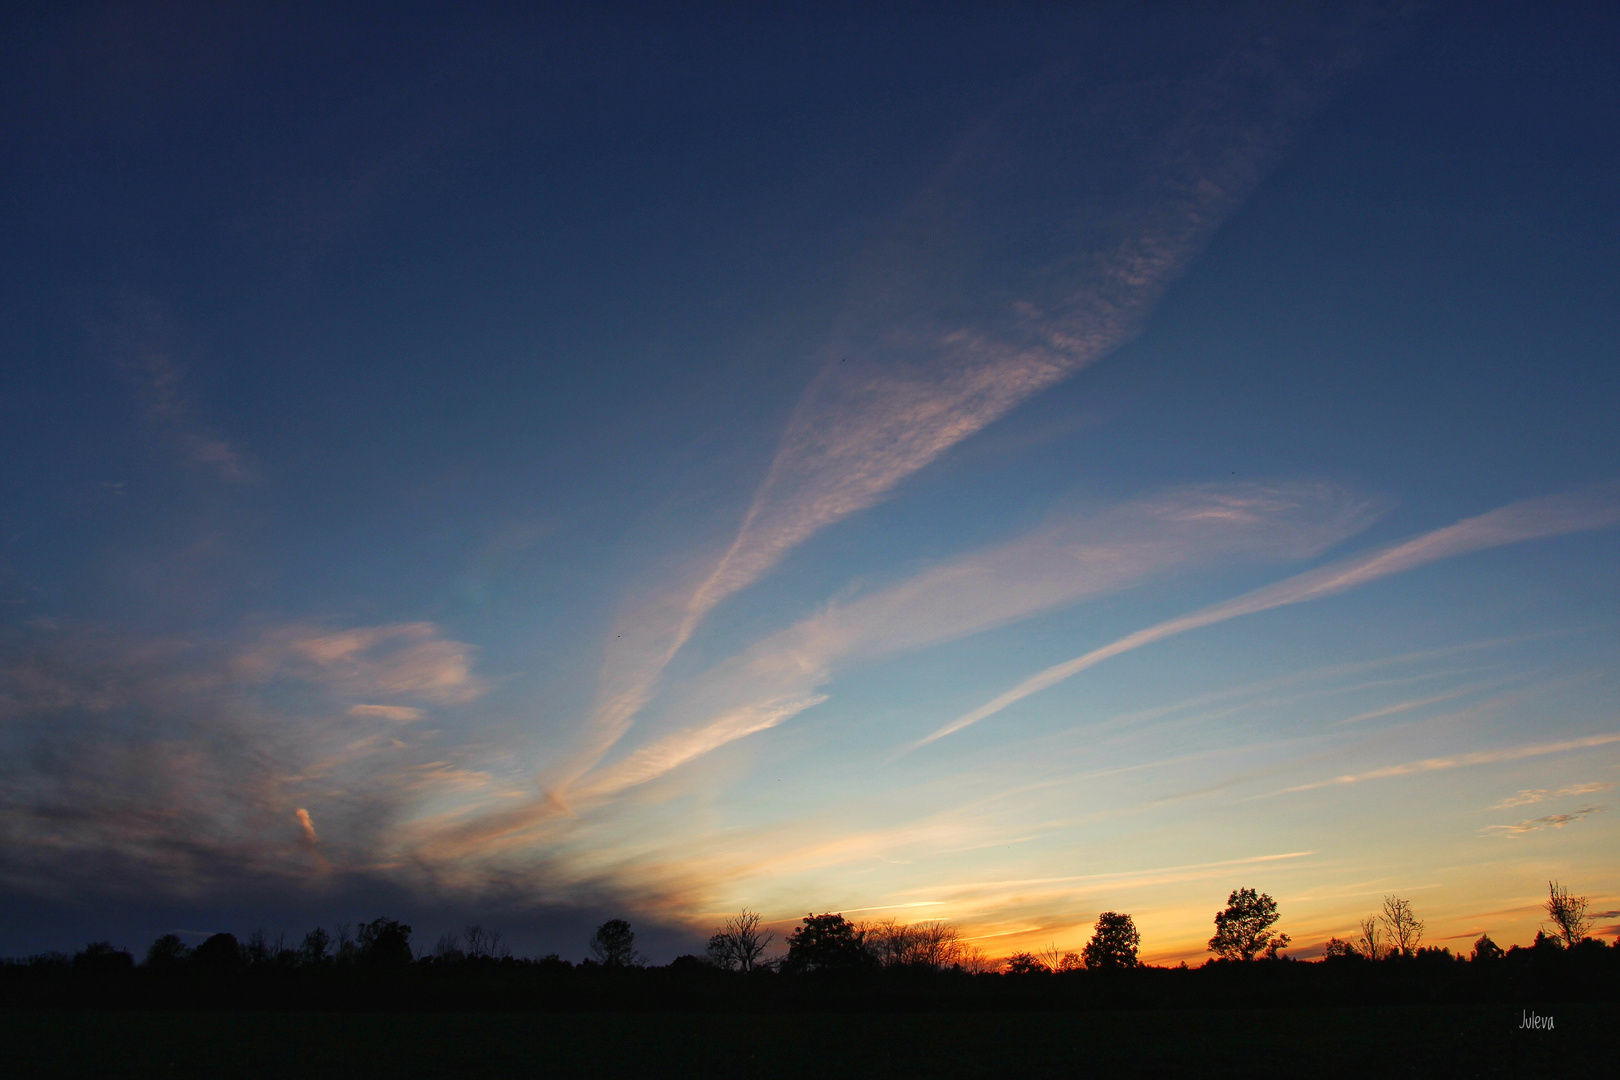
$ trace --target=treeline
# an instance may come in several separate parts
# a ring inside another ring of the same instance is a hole
[[[757,913],[744,911],[715,930],[703,955],[683,955],[667,965],[649,965],[636,949],[632,924],[613,918],[597,928],[580,963],[555,956],[515,957],[498,930],[476,925],[440,937],[430,951],[413,947],[411,926],[386,918],[313,930],[299,938],[214,934],[193,948],[172,933],[153,941],[142,959],[102,941],[73,954],[52,953],[0,963],[0,999],[9,1007],[543,1008],[930,1007],[1174,1007],[1456,1000],[1614,1000],[1620,997],[1620,946],[1591,937],[1586,901],[1552,883],[1547,908],[1552,933],[1539,932],[1532,946],[1503,949],[1483,934],[1466,957],[1422,944],[1423,926],[1408,901],[1391,895],[1352,941],[1328,940],[1323,959],[1309,963],[1285,957],[1289,936],[1272,932],[1280,917],[1275,900],[1253,889],[1237,889],[1216,917],[1209,959],[1196,968],[1146,966],[1139,959],[1140,936],[1129,913],[1103,912],[1088,943],[1078,952],[1021,953],[993,962],[947,922],[849,921],[838,913],[808,914],[777,949],[775,936]]]

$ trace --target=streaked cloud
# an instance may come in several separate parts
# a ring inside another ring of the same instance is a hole
[[[1591,782],[1568,786],[1557,790],[1539,789],[1524,789],[1489,808],[1493,810],[1504,809],[1533,804],[1555,798],[1589,794],[1610,789],[1615,785],[1611,783],[1599,782]]]
[[[1335,786],[1350,785],[1368,781],[1471,766],[1502,763],[1527,758],[1592,748],[1620,742],[1620,733],[1603,733],[1575,739],[1499,749],[1478,751],[1452,756],[1431,758],[1387,766],[1355,774],[1349,774],[1286,788],[1279,794],[1288,794]]]
[[[697,713],[706,718],[657,742],[593,778],[578,779],[576,795],[599,795],[649,780],[726,743],[780,723],[825,698],[817,692],[837,668],[968,636],[1048,609],[1132,587],[1160,575],[1221,562],[1306,558],[1367,527],[1379,512],[1377,502],[1324,484],[1242,484],[1178,489],[1054,521],[1006,544],[962,557],[866,595],[832,603],[699,678],[673,706],[677,715]]]
[[[1606,810],[1607,806],[1589,806],[1570,813],[1554,814],[1519,822],[1512,825],[1502,825],[1488,826],[1481,831],[1511,838],[1546,829],[1561,829],[1568,825],[1592,815]]]
[[[282,628],[266,633],[257,646],[237,658],[236,666],[243,675],[264,680],[284,675],[320,683],[354,696],[396,696],[444,704],[462,704],[484,694],[488,684],[472,673],[473,646],[442,637],[434,623],[418,622],[330,631],[307,625]],[[360,706],[350,710],[353,715],[375,715],[397,720],[409,717],[375,711],[388,706]]]
[[[187,378],[185,367],[174,355],[174,331],[155,303],[145,299],[127,303],[125,316],[108,341],[116,362],[133,380],[144,420],[168,439],[185,459],[214,473],[221,480],[240,483],[258,480],[257,473],[249,467],[240,448],[211,429],[203,420],[201,408]]]
[[[1091,129],[1102,117],[1049,106],[1074,73],[1051,72],[971,127],[946,165],[866,258],[852,285],[853,296],[818,358],[819,372],[801,397],[739,528],[725,550],[689,591],[672,590],[640,604],[614,629],[617,639],[629,628],[641,647],[611,651],[583,750],[559,781],[564,785],[600,760],[650,699],[660,675],[716,605],[759,580],[790,552],[827,526],[869,507],[957,444],[1124,344],[1217,228],[1260,182],[1298,125],[1363,56],[1362,29],[1352,21],[1295,38],[1279,24],[1238,57],[1186,73],[1186,85],[1161,101],[1124,109],[1108,132]],[[1002,203],[1028,202],[1028,172],[1008,163],[1053,154],[1068,180],[1064,197],[1047,194],[1040,240],[993,228]],[[1103,190],[1088,190],[1075,166],[1083,147],[1102,138],[1137,147],[1133,166]]]
[[[917,742],[913,750],[961,730],[1105,660],[1182,633],[1246,615],[1335,595],[1373,581],[1447,558],[1525,541],[1620,525],[1620,485],[1608,483],[1573,493],[1521,501],[1363,556],[1353,557],[1134,633],[1074,659],[1042,671],[981,706],[953,720]]]
[[[423,716],[422,710],[413,707],[377,704],[356,704],[347,710],[349,715],[359,717],[375,717],[401,723],[415,721]]]

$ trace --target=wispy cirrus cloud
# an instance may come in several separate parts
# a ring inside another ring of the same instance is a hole
[[[615,765],[577,781],[576,798],[606,795],[652,779],[723,744],[778,724],[824,699],[818,690],[839,667],[963,637],[1055,607],[1128,588],[1164,574],[1222,562],[1306,558],[1366,528],[1381,509],[1376,501],[1324,484],[1240,484],[1185,488],[1149,495],[1114,507],[1057,519],[1011,542],[959,558],[863,596],[832,603],[700,678],[677,706],[677,713],[706,715],[707,719],[672,733]]]
[[[1048,72],[970,129],[945,167],[865,260],[848,306],[820,356],[820,369],[794,410],[769,467],[731,543],[687,592],[675,589],[635,607],[617,628],[582,751],[555,779],[560,790],[601,760],[648,702],[662,672],[716,605],[757,581],[794,549],[825,527],[873,505],[944,452],[1125,343],[1226,216],[1257,186],[1298,125],[1364,55],[1366,28],[1352,18],[1306,30],[1283,19],[1236,52],[1211,54],[1205,68],[1189,67],[1184,86],[1155,98],[1128,94],[1116,100],[1136,103],[1107,117],[1049,104],[1075,92],[1076,73]],[[1134,164],[1093,191],[1085,188],[1084,147],[1112,143]],[[1035,158],[1066,178],[1062,195],[1028,187]],[[996,227],[1007,205],[1043,217],[1041,232]]]
[[[220,479],[238,484],[259,479],[238,446],[221,436],[204,421],[197,397],[187,379],[185,367],[174,355],[173,330],[155,302],[148,299],[126,300],[126,312],[109,343],[117,363],[133,381],[143,418],[151,428],[161,433],[187,461],[211,471]],[[122,494],[121,483],[113,487]]]
[[[1523,789],[1489,808],[1493,810],[1504,809],[1533,804],[1555,798],[1589,794],[1610,789],[1615,785],[1599,781],[1568,786],[1557,790],[1541,789]]]
[[[1547,815],[1509,825],[1501,825],[1487,826],[1482,832],[1511,838],[1546,829],[1559,829],[1597,813],[1605,811],[1607,806],[1589,806],[1570,813]]]
[[[1111,658],[1176,635],[1246,615],[1331,596],[1398,573],[1471,552],[1538,539],[1620,525],[1620,484],[1606,483],[1577,492],[1520,501],[1365,555],[1349,558],[1137,632],[1031,676],[1007,692],[949,722],[910,747],[916,749],[971,726],[1036,693]]]
[[[486,682],[472,673],[474,646],[444,638],[433,623],[417,622],[329,631],[309,624],[279,628],[264,635],[258,644],[237,657],[234,664],[243,676],[265,679],[288,675],[319,683],[354,696],[398,696],[455,705],[475,699],[487,690]],[[352,715],[376,716],[398,721],[418,718],[419,710],[406,706],[357,704],[349,710]]]
[[[1344,786],[1370,781],[1464,767],[1493,764],[1620,743],[1620,733],[1603,733],[1569,740],[1473,752],[1451,756],[1430,758],[1386,766],[1354,774],[1348,774],[1286,788],[1278,794],[1289,794],[1336,786]]]

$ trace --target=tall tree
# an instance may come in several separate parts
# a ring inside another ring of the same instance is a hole
[[[1082,955],[1087,969],[1119,969],[1139,966],[1138,951],[1140,936],[1130,914],[1101,912],[1094,927],[1094,934],[1083,950]]]
[[[1287,934],[1269,936],[1270,929],[1279,919],[1276,901],[1268,895],[1249,888],[1240,888],[1229,895],[1227,908],[1215,915],[1216,932],[1207,947],[1221,959],[1252,961],[1257,955],[1273,959],[1291,940]]]
[[[590,950],[593,957],[605,967],[620,968],[636,966],[640,959],[634,949],[635,935],[628,921],[621,919],[611,919],[598,927],[590,942]]]
[[[1413,913],[1410,901],[1393,896],[1386,896],[1378,919],[1388,936],[1389,946],[1400,957],[1410,957],[1416,952],[1422,937],[1424,925]]]

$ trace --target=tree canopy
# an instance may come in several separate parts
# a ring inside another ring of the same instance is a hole
[[[1102,912],[1096,922],[1093,936],[1084,948],[1082,955],[1086,969],[1117,969],[1137,966],[1140,935],[1130,914]]]
[[[810,914],[787,936],[788,952],[783,965],[785,971],[802,973],[817,971],[854,971],[874,966],[875,962],[865,947],[863,933],[840,914],[827,913],[820,915]]]
[[[1216,934],[1209,940],[1208,949],[1222,959],[1250,961],[1259,956],[1272,959],[1291,942],[1288,934],[1270,936],[1270,929],[1279,919],[1276,901],[1268,895],[1249,888],[1240,888],[1229,895],[1227,908],[1215,915]]]

